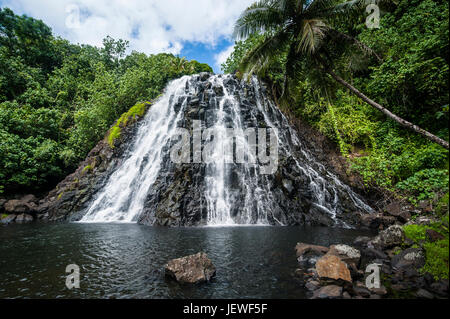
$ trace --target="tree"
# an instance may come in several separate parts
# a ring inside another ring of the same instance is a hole
[[[450,144],[441,138],[398,116],[368,97],[337,74],[334,70],[331,57],[335,50],[341,51],[343,45],[350,44],[381,61],[379,56],[368,47],[351,36],[343,33],[333,27],[333,23],[356,17],[362,13],[369,2],[365,0],[342,1],[334,0],[261,0],[248,7],[237,21],[235,27],[235,37],[244,39],[254,34],[264,33],[264,39],[242,58],[241,70],[247,74],[258,73],[263,73],[272,60],[279,56],[287,53],[285,61],[283,90],[281,96],[286,97],[290,81],[297,81],[303,67],[317,69],[329,75],[337,82],[371,106],[382,112],[391,119],[403,126],[448,149]],[[378,5],[392,5],[390,0],[379,0]]]

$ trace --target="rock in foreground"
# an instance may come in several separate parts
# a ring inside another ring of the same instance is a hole
[[[170,260],[165,267],[165,272],[166,276],[170,277],[181,283],[185,283],[194,284],[198,283],[207,282],[215,275],[216,271],[215,267],[212,262],[205,253],[201,252],[196,254],[176,259]]]
[[[345,263],[338,257],[334,255],[329,255],[327,254],[318,260],[316,264],[316,269],[318,274],[320,278],[329,279],[340,280],[340,279],[348,282],[352,282],[350,272]]]

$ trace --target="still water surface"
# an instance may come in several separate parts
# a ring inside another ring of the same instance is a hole
[[[326,245],[337,243],[351,243],[356,236],[368,234],[362,231],[315,227],[235,227],[213,228],[161,228],[142,226],[134,224],[31,224],[0,227],[0,298],[277,298],[306,298],[306,293],[293,276],[297,265],[294,247],[299,242]],[[217,268],[216,276],[212,283],[194,286],[180,285],[164,277],[164,266],[168,260],[199,252],[206,252]],[[65,269],[68,264],[80,265],[81,279],[81,289],[68,290],[65,285],[66,276]]]

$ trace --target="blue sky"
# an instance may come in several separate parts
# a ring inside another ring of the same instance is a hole
[[[109,35],[116,39],[130,40],[130,49],[149,54],[168,52],[211,65],[216,73],[220,73],[220,64],[225,61],[231,51],[234,41],[231,37],[234,23],[244,9],[255,0],[38,0],[0,0],[0,7],[9,7],[17,14],[24,14],[42,20],[53,29],[54,34],[69,40],[74,43],[80,43],[101,46],[103,38]]]

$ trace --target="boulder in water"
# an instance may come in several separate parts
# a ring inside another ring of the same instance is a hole
[[[28,223],[33,221],[33,217],[31,215],[25,214],[21,214],[19,215],[15,218],[15,222],[18,223]]]
[[[15,199],[7,201],[4,205],[4,209],[6,213],[11,214],[35,213],[37,209],[36,201],[36,197],[33,195],[27,195],[19,199]]]
[[[7,215],[0,219],[0,224],[6,225],[12,223],[16,219],[17,215],[11,214],[12,215]]]
[[[295,248],[298,261],[301,267],[305,269],[312,267],[316,264],[317,260],[326,254],[329,250],[327,247],[302,243],[298,243]]]
[[[201,252],[196,254],[176,259],[170,260],[165,267],[165,272],[166,276],[171,277],[180,283],[197,284],[195,283],[209,282],[216,272],[215,267],[212,262],[205,253]]]

